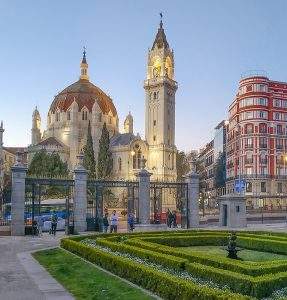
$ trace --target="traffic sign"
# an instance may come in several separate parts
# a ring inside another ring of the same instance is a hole
[[[236,179],[234,185],[234,187],[235,191],[239,193],[245,189],[246,182],[245,179]]]

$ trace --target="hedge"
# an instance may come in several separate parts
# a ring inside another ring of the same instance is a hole
[[[253,299],[249,297],[218,289],[211,288],[199,285],[187,280],[182,279],[172,275],[156,270],[152,268],[125,258],[114,255],[106,252],[69,239],[63,239],[61,242],[61,246],[65,249],[79,255],[87,260],[104,268],[119,276],[147,289],[161,297],[168,300],[185,300],[189,299],[200,300],[223,300],[232,299],[236,300],[247,299]]]
[[[183,258],[187,259],[191,262],[195,262],[214,267],[228,270],[252,276],[258,276],[258,275],[275,273],[285,271],[287,271],[287,265],[286,261],[274,261],[255,263],[247,263],[237,260],[231,260],[227,258],[203,254],[200,252],[185,253],[179,250],[167,246],[159,245],[155,243],[146,242],[139,239],[133,238],[125,241],[127,244],[146,249]]]
[[[160,236],[162,237],[145,237],[141,239],[144,241],[148,241],[155,242],[158,244],[160,244],[175,247],[180,247],[208,245],[222,245],[227,244],[227,236],[225,235],[212,235],[208,236],[204,235],[192,236],[185,235],[183,236],[175,236],[171,239],[170,237]]]
[[[135,256],[145,259],[146,259],[152,262],[160,264],[167,267],[179,270],[184,270],[185,268],[186,262],[187,264],[189,260],[166,254],[163,254],[149,250],[145,249],[140,249],[134,246],[126,245],[122,243],[113,243],[104,239],[99,238],[98,240],[97,238],[97,244],[107,247],[115,251],[128,253]]]

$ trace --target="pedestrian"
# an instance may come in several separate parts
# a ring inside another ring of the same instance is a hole
[[[172,214],[172,225],[175,229],[177,226],[177,217],[175,209]]]
[[[134,228],[135,219],[133,213],[130,213],[128,217],[128,221],[129,229],[130,232],[133,232]]]
[[[171,209],[168,209],[167,214],[167,225],[170,229],[172,225],[172,220],[173,216],[170,210]]]
[[[38,217],[38,230],[39,236],[42,236],[43,233],[44,219],[41,215]]]
[[[117,233],[117,229],[119,218],[117,212],[116,214],[116,210],[114,210],[110,218],[110,233],[114,232]]]
[[[109,225],[108,214],[109,213],[105,213],[103,217],[103,232],[106,233],[107,233]]]
[[[55,212],[54,212],[51,218],[51,235],[52,233],[55,237],[56,233],[57,227],[58,218]]]
[[[38,224],[36,219],[35,218],[32,222],[32,235],[34,236],[38,235]]]

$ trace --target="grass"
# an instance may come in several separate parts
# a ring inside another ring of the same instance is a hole
[[[251,261],[256,262],[274,260],[287,260],[287,256],[285,255],[281,255],[267,252],[263,252],[252,250],[245,249],[237,253],[239,257],[240,258],[244,261]],[[182,251],[189,253],[196,251],[208,253],[208,254],[218,256],[222,256],[226,257],[227,256],[226,251],[220,246],[193,246],[191,247],[178,247],[175,249],[179,249]]]
[[[46,268],[48,272],[70,292],[77,299],[89,299],[94,300],[99,299],[103,300],[107,299],[120,300],[132,300],[136,299],[143,300],[147,300],[154,299],[154,297],[149,296],[139,289],[135,288],[115,277],[111,276],[88,263],[58,248],[56,249],[51,249],[37,252],[33,254],[34,258],[42,265]]]

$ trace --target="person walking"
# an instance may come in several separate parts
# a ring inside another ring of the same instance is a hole
[[[35,218],[32,222],[32,236],[34,236],[38,235],[38,223],[36,219]]]
[[[116,210],[114,210],[110,218],[110,233],[114,232],[117,233],[117,229],[119,218],[117,212],[116,214]]]
[[[172,224],[173,228],[177,228],[177,217],[175,209],[172,213]]]
[[[109,213],[105,213],[103,217],[103,232],[106,233],[107,233],[109,225],[108,214]]]
[[[130,213],[128,218],[129,232],[133,232],[134,228],[135,220],[133,213]]]
[[[43,234],[44,218],[40,215],[38,219],[38,232],[39,236],[42,236]]]
[[[52,233],[55,237],[56,233],[57,227],[58,218],[55,212],[54,212],[51,218],[51,235]]]
[[[168,209],[167,214],[167,225],[170,229],[172,225],[173,214],[172,216],[172,214],[170,210],[171,209]]]

